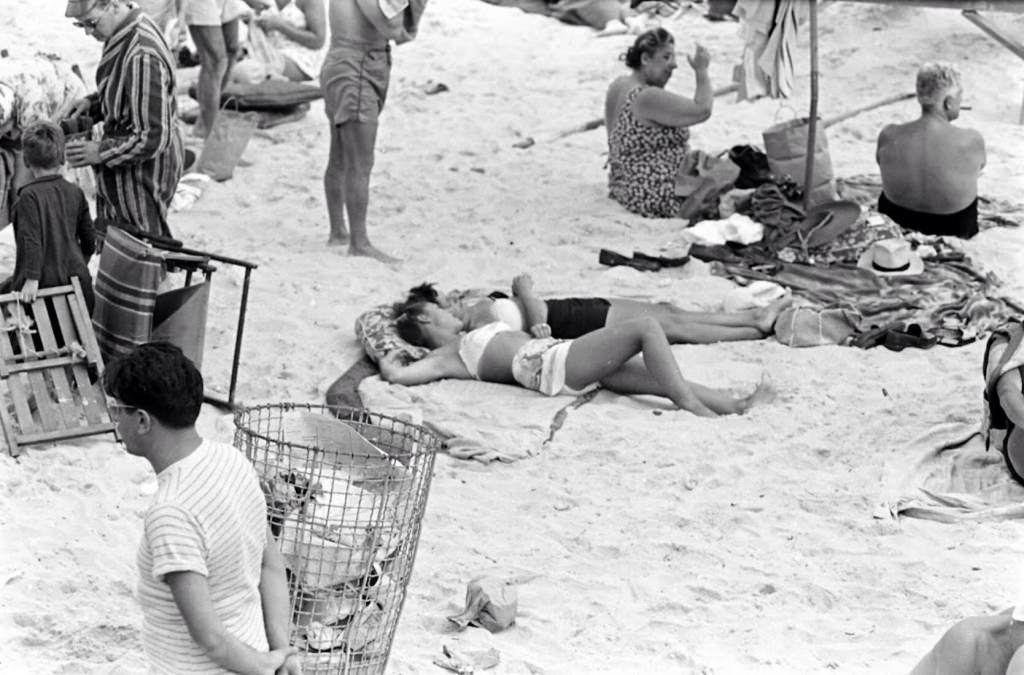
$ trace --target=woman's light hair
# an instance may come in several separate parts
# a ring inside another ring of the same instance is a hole
[[[959,72],[952,64],[941,62],[923,64],[918,72],[916,82],[916,91],[918,100],[923,107],[933,107],[941,105],[945,97],[961,88],[961,78]]]

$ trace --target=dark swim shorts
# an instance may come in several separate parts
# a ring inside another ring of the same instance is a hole
[[[320,84],[324,95],[326,115],[335,126],[353,120],[365,123],[376,122],[385,102],[388,90],[392,60],[389,47],[383,48],[340,45],[335,44],[328,50],[320,75]]]
[[[978,225],[977,198],[970,204],[960,211],[950,214],[931,214],[905,208],[894,203],[883,193],[879,196],[878,211],[890,217],[901,226],[927,235],[952,236],[968,239],[979,233]]]
[[[602,298],[566,298],[546,301],[548,312],[547,322],[551,329],[552,337],[560,339],[573,339],[585,334],[604,327],[611,302]]]

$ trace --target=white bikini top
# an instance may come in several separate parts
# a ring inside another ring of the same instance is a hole
[[[462,336],[459,344],[458,353],[470,375],[475,379],[480,379],[478,373],[479,363],[487,346],[496,334],[513,330],[509,325],[501,321],[495,321],[467,333]]]
[[[503,322],[515,330],[523,330],[524,318],[520,309],[516,302],[510,299],[504,298],[497,298],[492,301],[491,310],[495,320]]]

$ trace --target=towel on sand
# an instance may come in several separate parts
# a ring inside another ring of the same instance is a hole
[[[374,411],[408,420],[412,423],[426,426],[443,438],[445,451],[452,456],[461,459],[472,459],[485,463],[496,461],[510,462],[538,453],[564,419],[563,409],[576,405],[580,399],[589,400],[593,393],[575,399],[565,396],[547,397],[519,387],[468,380],[444,380],[414,387],[388,384],[379,377],[368,377],[359,385],[359,394],[365,407]]]
[[[901,515],[950,523],[954,522],[1024,518],[1024,490],[1010,478],[1000,453],[994,449],[986,452],[984,440],[976,424],[950,422],[934,426],[901,448],[886,465],[883,473],[884,493],[874,515],[878,519],[898,519]]]

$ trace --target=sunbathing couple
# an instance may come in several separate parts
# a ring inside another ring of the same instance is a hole
[[[739,398],[684,380],[669,345],[684,342],[709,342],[761,338],[769,334],[779,313],[792,301],[788,297],[762,309],[732,313],[691,313],[667,304],[653,304],[620,299],[576,298],[543,301],[535,296],[530,275],[519,275],[513,282],[514,298],[484,299],[469,309],[463,319],[437,304],[437,295],[430,286],[416,288],[398,309],[398,333],[409,342],[434,349],[423,359],[405,366],[394,351],[380,361],[381,376],[388,381],[411,386],[450,377],[519,385],[549,395],[585,393],[600,384],[616,393],[657,395],[669,398],[676,406],[702,416],[742,413],[757,403],[770,400],[774,392],[764,379],[749,396]],[[643,363],[630,361],[636,354],[643,354]]]

